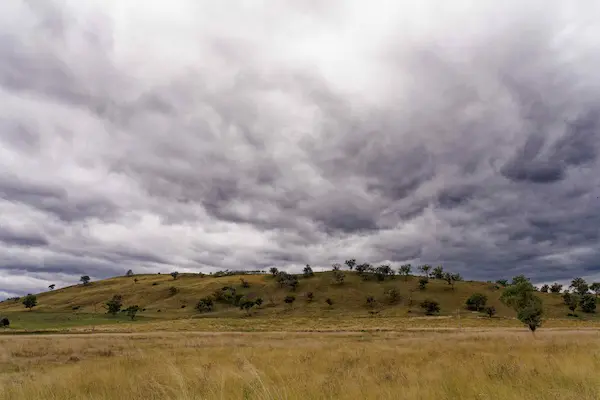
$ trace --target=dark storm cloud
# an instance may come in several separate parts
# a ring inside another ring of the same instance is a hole
[[[440,263],[472,279],[492,279],[526,273],[536,282],[567,279],[575,275],[598,276],[600,195],[599,150],[600,87],[596,82],[597,50],[588,36],[597,6],[583,11],[559,2],[508,3],[494,7],[456,2],[440,11],[429,1],[407,13],[400,4],[383,8],[358,2],[298,2],[293,6],[277,6],[275,15],[253,6],[234,13],[215,3],[180,2],[137,9],[135,19],[120,2],[13,2],[0,19],[0,241],[0,292],[17,293],[43,289],[51,281],[61,285],[71,284],[83,273],[98,279],[131,270],[143,271],[289,268],[297,271],[307,262],[317,268],[349,258],[373,262]],[[366,30],[355,23],[357,17],[379,22]],[[426,29],[418,21],[438,21]]]

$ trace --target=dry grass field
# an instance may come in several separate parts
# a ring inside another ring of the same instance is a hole
[[[168,399],[494,399],[502,400],[551,399],[600,399],[600,332],[595,330],[541,330],[534,338],[530,332],[497,328],[486,331],[455,332],[417,331],[366,333],[162,333],[28,336],[0,336],[0,398],[8,400],[119,399],[137,400]]]

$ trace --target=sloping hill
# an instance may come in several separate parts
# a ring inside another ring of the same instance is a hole
[[[465,310],[465,300],[474,293],[482,293],[488,297],[487,305],[492,305],[496,308],[498,317],[514,317],[514,311],[503,305],[499,300],[503,288],[491,283],[468,281],[456,282],[454,289],[444,281],[431,279],[425,290],[418,290],[418,277],[413,276],[405,277],[396,276],[381,282],[374,279],[364,280],[356,272],[344,271],[345,279],[343,284],[335,284],[332,272],[317,273],[312,277],[305,278],[300,275],[296,290],[279,284],[274,276],[258,274],[216,277],[196,274],[182,274],[175,280],[169,275],[138,275],[131,277],[117,277],[91,283],[87,285],[78,285],[38,294],[38,304],[34,309],[34,313],[56,312],[85,313],[105,313],[104,304],[115,294],[122,295],[124,307],[135,304],[145,309],[141,316],[157,318],[179,318],[199,314],[195,307],[199,300],[225,287],[233,287],[237,293],[249,298],[263,298],[263,305],[259,308],[254,308],[252,312],[259,315],[279,314],[284,308],[294,315],[319,316],[364,314],[374,311],[386,316],[416,316],[425,314],[419,305],[424,299],[431,299],[439,302],[441,309],[440,315],[455,315],[459,309],[462,315],[469,316],[482,315]],[[562,303],[561,295],[555,294],[538,293],[543,300],[547,317],[561,318],[566,317],[568,311]],[[206,313],[212,316],[232,316],[244,312],[232,305],[217,302],[212,312]],[[0,314],[25,310],[20,301],[10,300],[0,303]],[[391,289],[395,289],[401,297],[395,304],[391,304],[387,293]],[[283,298],[291,294],[297,298],[292,305],[286,304]],[[370,307],[366,300],[369,295],[376,300]],[[313,292],[313,300],[308,302],[307,292]],[[247,280],[249,287],[243,287],[241,279]],[[334,303],[330,306],[324,302],[329,298]]]

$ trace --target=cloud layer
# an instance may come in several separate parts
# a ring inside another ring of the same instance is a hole
[[[162,2],[66,1],[11,1],[0,16],[0,295],[18,294],[74,283],[82,273],[97,279],[126,272],[212,271],[226,269],[298,268],[306,263],[324,267],[351,257],[376,263],[441,263],[471,279],[493,279],[525,273],[537,282],[598,276],[600,252],[600,81],[597,76],[600,7],[591,2],[582,7],[556,1],[486,3],[421,1],[409,6],[404,2],[300,1],[290,5],[249,2],[229,3],[189,0]]]

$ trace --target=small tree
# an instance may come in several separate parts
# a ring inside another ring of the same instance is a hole
[[[178,271],[174,271],[169,274],[174,278],[172,279],[176,280],[178,278],[179,274],[179,272]]]
[[[595,296],[590,294],[585,294],[587,295],[581,296],[580,303],[581,310],[586,313],[594,313],[597,305]]]
[[[472,311],[479,311],[483,310],[488,300],[486,295],[479,293],[474,293],[467,299],[465,303],[468,309]]]
[[[336,263],[332,265],[332,271],[340,271],[341,269],[341,264],[337,263]]]
[[[256,304],[256,302],[252,300],[246,299],[245,299],[241,301],[239,306],[241,310],[245,310],[248,316],[249,315],[251,314],[251,310]]]
[[[412,267],[411,264],[404,264],[406,265],[402,265],[399,269],[399,273],[404,276],[406,282],[407,279],[408,281],[408,276],[410,275]]]
[[[455,274],[450,273],[446,272],[443,276],[447,283],[451,286],[452,290],[454,290],[454,285],[457,279],[458,281],[460,277]]]
[[[433,300],[431,300],[427,299],[420,303],[420,307],[424,309],[427,316],[428,315],[432,315],[436,314],[440,312],[440,307],[438,302]]]
[[[549,285],[545,284],[541,286],[540,291],[540,292],[544,293],[548,293],[550,289]]]
[[[487,317],[491,318],[496,314],[496,310],[494,306],[489,306],[485,308],[485,313],[489,316]]]
[[[432,272],[432,277],[435,279],[446,279],[446,273],[444,273],[444,271],[443,266],[439,265],[440,266],[435,267]]]
[[[55,288],[55,284],[52,284],[47,287],[51,290],[54,290]]]
[[[140,306],[134,305],[133,306],[129,306],[126,310],[128,316],[132,321],[135,319],[137,312],[141,310]]]
[[[314,273],[311,267],[307,264],[304,268],[303,270],[303,274],[305,278],[311,277],[314,276]]]
[[[577,308],[579,304],[579,300],[577,295],[566,292],[563,296],[563,301],[565,305],[567,305],[568,309],[571,311],[570,315],[576,316],[575,311]]]
[[[270,273],[274,276],[276,276],[279,272],[277,268],[275,267],[271,267],[269,270]]]
[[[333,279],[335,284],[340,285],[344,283],[345,277],[345,273],[340,270],[334,270],[333,273]]]
[[[354,259],[350,259],[345,261],[345,265],[347,266],[349,270],[353,270],[353,269],[356,265],[356,260]]]
[[[550,286],[550,292],[553,293],[559,293],[562,291],[563,285],[558,283],[555,283]]]
[[[36,296],[32,294],[29,294],[23,298],[22,304],[31,311],[33,307],[35,307],[37,304],[37,298]]]
[[[419,280],[419,289],[421,290],[425,290],[427,285],[429,282],[428,278],[426,277],[421,277]]]
[[[496,283],[502,286],[507,286],[508,284],[508,280],[504,279],[499,279],[501,280],[497,280]]]
[[[246,280],[242,278],[240,278],[240,280],[242,288],[248,288],[250,287],[250,283]]]
[[[400,294],[398,290],[394,288],[390,288],[386,293],[386,296],[389,304],[396,304],[400,299]]]
[[[296,299],[295,296],[291,295],[287,295],[284,299],[284,302],[291,308],[293,304]]]
[[[570,286],[575,292],[581,296],[583,296],[588,293],[589,287],[585,280],[583,278],[579,277],[573,279]]]
[[[134,276],[134,274],[132,270],[130,269],[126,272],[126,276],[129,277],[130,277]]]
[[[536,330],[536,329],[540,327],[542,323],[542,319],[541,319],[543,312],[541,304],[537,302],[532,302],[518,311],[517,318],[523,323],[528,326],[533,334]]]
[[[419,265],[419,270],[423,273],[425,277],[429,277],[429,271],[430,271],[432,267],[429,265],[421,265],[420,267]]]
[[[6,317],[2,317],[0,320],[0,326],[2,326],[4,328],[8,328],[10,326],[10,322],[8,318]]]
[[[80,277],[80,281],[84,284],[82,285],[88,285],[90,281],[91,280],[89,276],[85,275]]]
[[[307,302],[309,302],[309,303],[313,301],[314,297],[314,293],[312,292],[307,292],[305,295]]]
[[[331,298],[327,298],[325,301],[326,304],[330,307],[332,307],[334,303],[333,302]]]
[[[212,297],[208,296],[203,298],[197,303],[196,308],[199,312],[209,312],[213,310],[214,306],[214,301]]]
[[[122,305],[122,296],[120,295],[114,295],[111,300],[109,300],[106,304],[105,302],[106,308],[108,313],[112,314],[114,316],[119,312],[120,312]]]
[[[599,282],[595,282],[591,284],[589,288],[595,293],[596,299],[600,293],[600,284]]]

